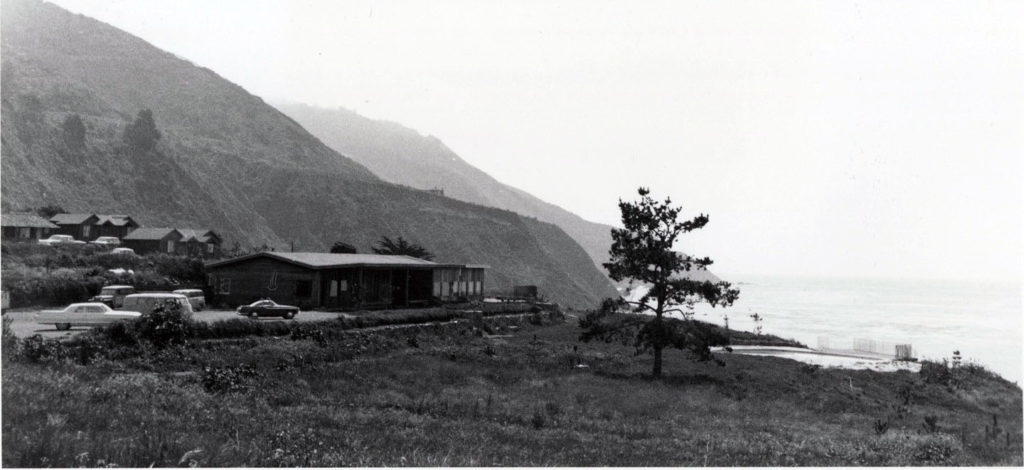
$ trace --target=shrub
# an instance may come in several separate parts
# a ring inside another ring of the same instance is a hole
[[[138,344],[139,338],[139,334],[134,323],[127,321],[119,321],[105,327],[100,330],[100,334],[112,345],[123,346],[134,346]]]
[[[947,361],[943,360],[941,363],[932,361],[922,361],[919,374],[925,383],[947,385],[951,383],[952,379],[952,373]]]
[[[46,360],[57,360],[61,359],[67,355],[66,347],[61,342],[54,340],[46,340],[40,335],[36,334],[21,341],[21,357],[33,362],[40,362]]]
[[[169,300],[149,312],[145,313],[137,320],[135,325],[139,337],[146,340],[159,347],[181,344],[185,343],[191,334],[191,323],[185,316],[180,306],[176,302]]]

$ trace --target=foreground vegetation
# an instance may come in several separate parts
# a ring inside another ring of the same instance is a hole
[[[920,374],[822,369],[779,358],[721,355],[725,366],[693,361],[682,351],[666,350],[663,379],[650,379],[648,359],[633,355],[633,348],[614,343],[579,343],[580,328],[556,312],[488,319],[483,329],[474,321],[352,331],[341,322],[311,323],[286,336],[203,339],[184,337],[183,342],[155,340],[158,330],[141,327],[81,335],[93,348],[65,344],[73,353],[59,357],[25,354],[32,342],[3,340],[3,466],[151,466],[618,465],[1021,465],[1021,389],[977,367],[955,368],[928,362]]]

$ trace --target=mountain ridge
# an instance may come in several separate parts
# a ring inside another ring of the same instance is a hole
[[[346,108],[323,108],[300,103],[275,102],[271,104],[293,119],[331,148],[361,164],[384,180],[420,189],[442,188],[448,197],[512,211],[560,227],[584,249],[598,268],[603,271],[601,264],[608,260],[612,226],[588,221],[567,210],[500,181],[470,164],[449,148],[438,137],[422,134],[415,130],[393,121],[368,118]],[[687,276],[694,279],[716,281],[721,280],[709,271],[693,271]]]

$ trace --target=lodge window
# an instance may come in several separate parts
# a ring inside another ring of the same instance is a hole
[[[31,238],[31,229],[29,228],[19,228],[19,238],[23,238],[26,239]]]
[[[169,253],[173,253],[174,251],[174,241],[172,240],[168,240],[167,243],[167,252]]]
[[[82,228],[82,234],[83,238],[89,237],[90,233],[90,228],[92,228],[88,225],[83,225]]]
[[[231,294],[231,278],[222,278],[220,281],[220,294]]]
[[[210,254],[214,253],[214,244],[212,243],[206,243],[207,253],[211,253]]]
[[[312,282],[307,280],[300,280],[296,281],[295,288],[295,296],[301,298],[307,298],[311,296],[312,292]]]

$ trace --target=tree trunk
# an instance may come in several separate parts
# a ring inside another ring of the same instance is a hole
[[[654,356],[654,362],[652,374],[655,378],[661,377],[662,373],[662,347],[656,345],[653,350]]]

